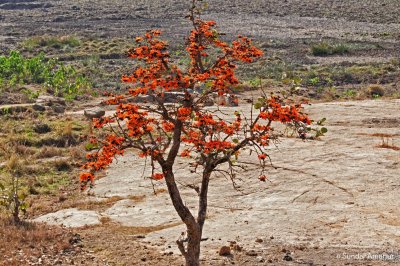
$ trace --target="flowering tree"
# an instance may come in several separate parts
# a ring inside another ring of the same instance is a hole
[[[188,38],[186,50],[191,60],[186,68],[180,67],[171,60],[167,43],[159,38],[161,33],[157,30],[148,31],[145,36],[136,38],[137,46],[129,52],[129,57],[140,62],[130,75],[123,76],[122,81],[131,85],[125,94],[112,96],[106,103],[117,105],[115,115],[94,120],[94,127],[99,129],[107,126],[109,130],[105,138],[90,140],[101,148],[87,155],[88,162],[84,166],[86,170],[80,177],[83,186],[93,182],[95,172],[106,168],[116,155],[123,155],[126,148],[136,148],[142,157],[147,157],[151,160],[152,180],[165,180],[172,204],[187,228],[187,239],[176,242],[188,265],[199,265],[200,244],[207,211],[207,200],[210,177],[223,163],[230,169],[226,172],[234,179],[235,159],[244,147],[257,153],[261,173],[259,179],[264,182],[267,178],[264,173],[265,161],[268,157],[266,150],[272,139],[273,122],[288,123],[310,123],[309,119],[300,110],[300,105],[285,105],[283,100],[277,96],[263,97],[253,104],[251,117],[245,117],[240,111],[236,111],[229,122],[226,118],[222,119],[222,114],[205,106],[205,102],[214,95],[226,96],[239,82],[235,75],[236,62],[250,63],[262,56],[263,52],[254,46],[249,38],[240,36],[229,44],[221,40],[214,21],[204,21],[199,18],[195,8],[196,0],[193,0],[193,6],[190,17],[193,27]],[[188,158],[196,171],[201,173],[201,180],[196,190],[198,194],[198,211],[196,215],[185,205],[175,179],[174,165],[178,156]],[[166,103],[167,94],[178,91],[183,99],[173,103]],[[126,101],[127,97],[150,99],[148,103],[133,103]],[[196,93],[195,87],[202,87],[201,93]],[[162,172],[157,172],[157,163]]]

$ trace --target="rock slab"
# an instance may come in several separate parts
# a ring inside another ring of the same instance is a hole
[[[83,210],[79,210],[75,208],[69,208],[71,209],[66,209],[44,215],[37,218],[32,221],[38,222],[42,222],[53,225],[61,225],[73,228],[77,227],[81,227],[89,225],[96,225],[101,224],[100,220],[100,216],[97,212],[93,211]]]

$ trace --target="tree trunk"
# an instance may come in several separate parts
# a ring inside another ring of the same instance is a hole
[[[189,209],[185,205],[182,200],[179,190],[176,184],[173,172],[171,166],[165,166],[164,164],[163,169],[169,194],[174,207],[181,219],[185,224],[187,229],[188,243],[186,250],[183,244],[183,241],[179,240],[177,242],[179,248],[182,254],[185,258],[187,266],[196,266],[200,265],[199,262],[200,253],[201,229]]]
[[[194,217],[188,208],[184,204],[177,186],[175,180],[174,174],[172,169],[172,165],[164,164],[161,161],[160,165],[162,166],[169,194],[174,207],[181,219],[185,223],[187,230],[187,247],[185,248],[183,240],[178,240],[177,242],[179,249],[184,257],[186,262],[186,266],[200,266],[200,247],[204,222],[206,217],[207,207],[207,199],[209,180],[213,168],[209,168],[207,167],[203,173],[202,183],[199,195],[199,208],[197,220]]]
[[[200,264],[200,251],[201,235],[202,235],[199,225],[195,230],[191,229],[188,228],[188,243],[185,258],[186,262],[186,266],[199,266]]]
[[[20,203],[18,197],[19,196],[15,193],[13,196],[14,203],[13,218],[15,224],[19,224],[20,222],[19,213]]]

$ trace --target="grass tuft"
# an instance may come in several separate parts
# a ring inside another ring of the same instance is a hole
[[[347,54],[351,52],[351,49],[349,45],[345,44],[340,44],[332,45],[328,43],[324,42],[320,42],[322,43],[315,44],[311,46],[311,51],[312,55],[317,56],[321,56],[338,55],[342,55]]]

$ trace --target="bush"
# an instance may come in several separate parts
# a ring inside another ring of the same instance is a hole
[[[385,90],[383,86],[376,84],[374,85],[370,85],[368,88],[368,93],[371,97],[375,98],[384,96],[385,92]]]
[[[5,87],[14,87],[19,84],[38,84],[45,85],[49,92],[53,93],[55,95],[62,96],[68,99],[73,99],[78,95],[90,90],[92,84],[82,75],[78,74],[74,67],[70,65],[65,65],[54,59],[46,59],[43,54],[30,58],[26,58],[17,51],[11,51],[8,56],[0,56],[0,86]]]
[[[26,40],[22,43],[22,46],[27,49],[31,51],[35,48],[44,47],[50,47],[56,49],[62,49],[66,47],[76,47],[80,45],[81,41],[77,38],[73,36],[50,36],[46,35],[44,36],[36,36]]]
[[[342,55],[347,54],[351,52],[351,48],[347,45],[346,44],[342,44],[332,45],[325,42],[320,42],[322,43],[312,45],[311,47],[311,51],[312,55],[317,56],[326,56],[338,54]]]

